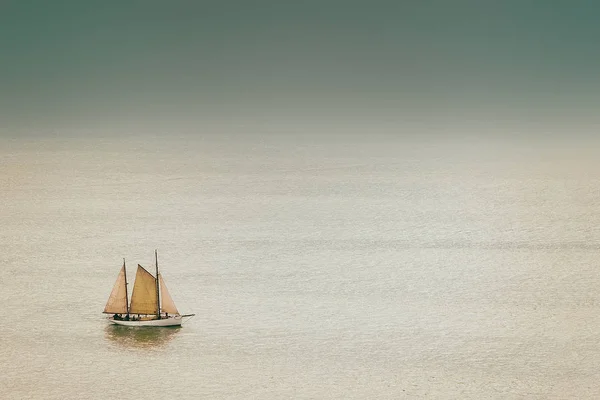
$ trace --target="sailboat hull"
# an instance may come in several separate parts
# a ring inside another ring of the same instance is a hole
[[[152,326],[157,327],[180,326],[182,323],[182,316],[176,316],[174,317],[165,318],[161,319],[141,320],[136,321],[128,320],[116,320],[112,318],[112,317],[108,319],[111,323],[119,325],[137,327],[150,327]]]

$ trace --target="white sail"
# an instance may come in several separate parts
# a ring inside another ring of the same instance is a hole
[[[172,298],[169,293],[166,286],[161,274],[159,277],[161,292],[160,301],[161,299],[161,311],[167,313],[171,314],[178,315],[179,313]]]
[[[130,313],[135,314],[156,314],[158,306],[157,299],[157,295],[156,278],[142,267],[139,263],[131,299]]]
[[[118,276],[112,291],[107,302],[103,313],[118,314],[123,314],[127,313],[127,290],[125,280],[125,266],[124,264]]]

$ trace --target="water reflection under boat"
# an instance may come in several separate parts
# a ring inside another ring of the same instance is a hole
[[[173,339],[179,333],[181,326],[171,327],[130,327],[111,324],[106,327],[105,332],[106,338],[121,346],[137,348],[157,348],[165,345]]]

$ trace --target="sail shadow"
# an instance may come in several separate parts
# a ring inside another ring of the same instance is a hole
[[[167,345],[180,331],[181,326],[167,327],[130,327],[111,324],[105,328],[105,337],[110,341],[120,346],[131,348],[157,348]]]

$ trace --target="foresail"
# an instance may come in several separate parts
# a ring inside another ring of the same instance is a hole
[[[161,311],[172,314],[180,314],[176,307],[173,300],[170,295],[161,274],[160,273],[159,281],[160,279],[161,297],[160,295],[161,305]]]
[[[125,266],[123,266],[118,276],[112,291],[103,312],[112,314],[114,313],[119,314],[123,314],[127,313],[127,290],[125,282]]]
[[[138,267],[131,300],[130,313],[137,314],[157,314],[157,305],[156,278],[142,267],[138,263]]]

